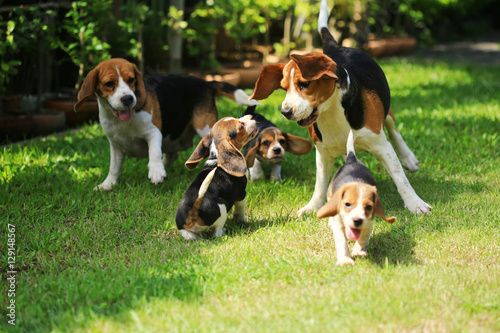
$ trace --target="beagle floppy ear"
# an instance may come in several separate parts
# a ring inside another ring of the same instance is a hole
[[[308,153],[312,148],[312,146],[311,142],[307,139],[290,134],[286,133],[284,133],[284,135],[287,141],[287,147],[286,151],[291,153],[295,155],[302,155]]]
[[[265,99],[275,90],[281,87],[280,83],[283,77],[283,70],[286,64],[282,63],[283,64],[275,64],[264,66],[261,70],[253,92],[249,99],[250,100],[254,99],[259,100]]]
[[[247,168],[247,164],[245,159],[243,155],[234,145],[231,141],[226,139],[222,139],[216,145],[218,154],[217,161],[217,165],[225,171],[231,175],[237,177],[241,177],[245,176]]]
[[[332,59],[325,55],[320,53],[308,53],[310,54],[300,55],[295,54],[291,55],[292,60],[294,60],[298,66],[302,74],[302,78],[307,81],[311,81],[319,79],[324,76],[334,79],[338,78],[335,73],[337,65]]]
[[[374,213],[383,219],[387,222],[392,224],[393,223],[395,222],[396,218],[394,217],[387,218],[385,215],[383,207],[380,199],[378,195],[377,189],[375,187],[374,200],[373,198],[374,204]]]
[[[210,146],[212,142],[212,138],[211,138],[210,134],[204,137],[199,143],[191,155],[185,163],[185,166],[190,170],[195,168],[200,161],[201,161],[208,156],[209,156],[210,152]]]
[[[145,86],[142,75],[138,68],[135,64],[132,64],[136,79],[136,89],[135,93],[137,100],[136,107],[139,108],[143,107],[145,103],[146,99],[146,91]]]
[[[260,146],[260,141],[261,140],[257,141],[255,146],[247,152],[247,154],[245,158],[246,160],[247,168],[249,168],[253,167],[255,161],[256,155]]]
[[[96,83],[99,72],[98,68],[96,67],[88,73],[84,80],[84,81],[81,86],[78,95],[78,100],[76,104],[74,106],[74,111],[77,112],[79,111],[85,101],[93,95]]]
[[[348,185],[349,184],[346,184],[339,188],[325,205],[318,210],[317,215],[318,218],[331,217],[337,215],[338,213],[339,215],[341,202],[345,192]]]

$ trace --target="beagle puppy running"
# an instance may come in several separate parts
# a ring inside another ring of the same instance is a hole
[[[220,120],[214,125],[210,133],[202,139],[185,164],[188,169],[194,169],[199,162],[208,157],[203,168],[186,192],[177,210],[175,220],[182,236],[187,240],[195,240],[200,238],[203,231],[211,227],[215,227],[215,236],[220,238],[224,233],[224,226],[227,219],[227,214],[234,205],[233,218],[245,222],[245,204],[247,179],[245,174],[247,170],[246,162],[241,150],[243,146],[257,134],[258,130],[255,122],[249,114],[238,119],[227,117]]]
[[[389,223],[394,223],[395,217],[386,218],[377,190],[375,181],[368,168],[358,161],[355,154],[353,132],[350,131],[347,143],[347,161],[335,174],[328,189],[328,201],[317,213],[318,218],[329,217],[329,225],[333,232],[337,256],[337,266],[355,265],[347,244],[347,239],[356,242],[352,253],[352,257],[359,256],[367,256],[367,249],[376,214]]]
[[[286,151],[295,155],[302,155],[308,153],[312,148],[311,142],[307,139],[283,132],[270,121],[263,116],[255,112],[256,106],[248,106],[245,115],[251,115],[256,121],[259,132],[257,136],[244,146],[244,152],[249,170],[250,177],[252,181],[261,179],[264,175],[261,163],[271,163],[271,178],[277,181],[281,181],[281,167]]]
[[[393,147],[386,138],[384,126],[405,167],[411,172],[418,171],[418,161],[397,130],[394,116],[390,108],[390,90],[384,73],[378,64],[367,54],[357,49],[340,47],[328,30],[328,9],[326,0],[321,0],[318,28],[321,35],[324,53],[310,53],[303,55],[291,55],[292,60],[285,64],[274,64],[263,67],[253,93],[250,98],[259,100],[267,98],[273,91],[279,88],[286,90],[286,97],[282,104],[281,112],[289,121],[296,121],[299,126],[308,127],[309,133],[316,147],[316,181],[313,196],[307,205],[298,211],[299,216],[316,211],[324,204],[328,185],[335,158],[346,153],[346,139],[351,128],[356,132],[356,151],[368,151],[378,157],[394,181],[406,207],[413,213],[428,213],[432,208],[418,196],[410,184]]]
[[[162,183],[166,176],[165,166],[169,167],[178,156],[178,152],[190,148],[195,134],[204,137],[218,119],[215,96],[224,95],[232,98],[241,105],[256,105],[256,101],[248,101],[248,97],[244,91],[226,83],[214,81],[210,82],[191,76],[171,75],[152,77],[144,82],[143,77],[136,66],[124,59],[116,58],[102,62],[89,72],[82,85],[78,95],[78,101],[75,105],[75,111],[79,110],[85,101],[95,93],[98,101],[100,123],[110,143],[110,167],[108,175],[102,184],[98,185],[95,189],[109,190],[115,185],[120,174],[123,161],[125,156],[141,158],[149,157],[149,178],[153,184]],[[166,154],[162,161],[162,153]]]

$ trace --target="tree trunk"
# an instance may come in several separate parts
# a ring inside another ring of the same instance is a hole
[[[169,50],[170,54],[169,73],[182,73],[182,31],[181,27],[176,29],[171,29],[169,33]],[[184,11],[184,0],[172,0],[171,5],[175,7],[179,11]]]

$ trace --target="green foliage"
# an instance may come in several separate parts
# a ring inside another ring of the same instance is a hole
[[[16,48],[13,31],[14,31],[16,24],[14,21],[10,20],[6,22],[0,22],[0,89],[0,93],[5,91],[6,87],[10,80],[9,76],[17,74],[15,67],[21,65],[21,61],[13,59],[14,60],[8,60],[8,54],[13,52]]]
[[[101,61],[112,58],[108,51],[111,46],[107,43],[102,41],[102,32],[105,28],[105,24],[110,17],[111,0],[97,0],[89,2],[79,1],[73,2],[71,8],[66,15],[63,23],[62,28],[70,37],[72,41],[68,44],[60,40],[60,47],[67,53],[74,64],[80,68],[77,88],[83,80],[84,74]]]

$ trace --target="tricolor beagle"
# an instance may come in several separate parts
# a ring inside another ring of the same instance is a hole
[[[210,133],[202,139],[185,164],[188,169],[194,169],[199,162],[208,157],[203,168],[186,192],[177,210],[175,219],[178,228],[183,237],[187,240],[195,240],[200,238],[203,231],[211,227],[215,227],[215,236],[220,238],[224,233],[224,226],[227,219],[227,214],[234,205],[235,209],[232,217],[245,223],[245,204],[247,179],[245,174],[247,170],[246,162],[241,150],[243,146],[257,134],[256,122],[248,115],[238,119],[227,117],[220,120],[214,125]]]
[[[226,83],[214,81],[208,82],[191,76],[171,75],[152,77],[144,82],[142,75],[135,65],[123,59],[116,58],[104,61],[87,74],[78,95],[78,102],[74,105],[77,112],[84,102],[95,93],[98,99],[100,123],[110,143],[110,167],[108,175],[102,184],[94,188],[108,190],[117,182],[125,155],[140,158],[149,157],[149,178],[153,184],[162,183],[166,175],[165,166],[169,167],[177,157],[179,152],[190,148],[195,134],[205,136],[218,119],[215,96],[225,95],[234,99],[241,105],[256,105],[256,101],[248,101],[248,97],[244,91]],[[162,161],[162,152],[166,154]]]
[[[329,217],[329,225],[333,232],[337,256],[337,265],[341,266],[348,265],[354,265],[349,249],[346,238],[356,243],[352,253],[352,257],[359,256],[367,256],[367,248],[374,223],[375,213],[390,224],[396,221],[394,217],[386,218],[377,190],[375,181],[367,167],[358,162],[354,150],[354,143],[353,132],[350,131],[347,143],[347,157],[346,162],[335,174],[328,189],[328,201],[317,213],[318,218]]]
[[[261,179],[264,175],[261,163],[269,163],[272,165],[271,170],[271,178],[277,181],[281,181],[281,165],[285,155],[285,151],[297,155],[302,155],[308,153],[312,148],[311,142],[307,139],[283,132],[263,116],[255,112],[255,106],[248,106],[245,115],[251,115],[256,121],[259,132],[257,136],[248,143],[244,148],[244,152],[249,170],[250,178],[253,181]]]
[[[307,205],[298,211],[299,216],[316,211],[324,204],[328,185],[335,158],[346,153],[346,139],[350,129],[354,129],[356,137],[356,150],[370,152],[380,159],[394,181],[406,207],[413,213],[428,213],[432,208],[418,196],[408,181],[397,155],[384,134],[384,124],[387,129],[389,137],[399,154],[403,164],[410,172],[418,171],[418,160],[409,148],[396,128],[394,116],[390,108],[390,90],[385,76],[379,65],[365,53],[353,48],[339,47],[327,28],[328,16],[327,0],[321,0],[318,28],[322,38],[324,53],[310,53],[303,55],[291,55],[292,60],[285,64],[276,64],[263,67],[251,98],[259,100],[267,98],[274,90],[281,88],[287,91],[281,112],[288,120],[297,121],[299,126],[308,127],[310,136],[316,147],[316,183],[312,198]]]

